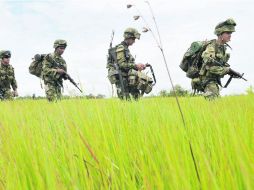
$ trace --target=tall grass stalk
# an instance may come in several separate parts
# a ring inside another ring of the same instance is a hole
[[[94,100],[64,100],[60,102],[51,104],[43,100],[34,101],[28,100],[0,102],[0,189],[87,189],[199,189],[199,183],[196,177],[195,170],[189,152],[189,146],[186,131],[182,126],[181,116],[177,113],[177,104],[173,98],[148,98],[137,102],[122,102],[116,99]],[[225,97],[212,102],[206,101],[202,97],[180,98],[179,100],[184,111],[189,135],[191,139],[200,175],[202,189],[254,189],[254,106],[253,95],[239,96]]]

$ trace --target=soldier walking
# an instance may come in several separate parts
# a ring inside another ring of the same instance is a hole
[[[141,63],[135,65],[135,59],[131,54],[129,50],[129,46],[133,45],[136,39],[140,39],[140,33],[134,28],[127,28],[124,32],[124,41],[122,42],[114,48],[115,58],[109,57],[107,65],[109,75],[108,76],[111,83],[116,85],[117,90],[117,94],[120,99],[125,99],[130,100],[131,96],[136,100],[146,91],[147,94],[152,90],[152,86],[147,83],[152,83],[152,79],[140,72],[146,68],[146,65]],[[137,78],[143,76],[145,82],[143,87],[141,88],[142,85],[138,85],[137,82],[142,81]],[[116,67],[119,67],[119,71],[116,72]]]
[[[61,57],[64,52],[67,46],[67,42],[64,40],[55,40],[54,44],[53,46],[55,50],[54,53],[49,54],[44,58],[42,72],[42,78],[44,82],[45,86],[46,98],[47,96],[48,101],[55,101],[61,98],[61,90],[63,86],[63,77],[64,75],[67,71],[67,66],[65,60]]]
[[[219,86],[221,86],[221,78],[230,73],[230,65],[227,63],[230,57],[230,54],[226,52],[227,47],[231,47],[227,43],[231,40],[231,36],[234,31],[235,33],[235,28],[236,24],[233,19],[227,19],[227,20],[218,24],[215,28],[214,34],[218,36],[216,40],[212,40],[210,44],[208,44],[206,48],[202,54],[202,60],[203,64],[199,73],[199,77],[192,80],[192,87],[199,86],[196,84],[200,83],[202,87],[201,91],[203,91],[205,99],[211,100],[219,96]]]
[[[14,69],[10,64],[11,52],[8,50],[3,50],[1,51],[0,52],[0,62],[1,60],[0,69],[0,98],[3,99],[13,99],[13,97],[18,96],[17,87],[17,83],[15,77]],[[12,93],[11,88],[12,86],[13,91]]]

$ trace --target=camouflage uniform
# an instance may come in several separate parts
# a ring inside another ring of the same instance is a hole
[[[0,98],[3,99],[13,99],[14,94],[11,91],[11,86],[13,90],[16,91],[17,87],[17,83],[15,78],[14,69],[10,64],[4,64],[3,65],[2,60],[4,57],[5,56],[11,57],[10,51],[0,51],[0,62],[1,60],[0,69]]]
[[[66,73],[67,71],[67,66],[65,60],[61,57],[63,56],[57,55],[55,51],[54,53],[50,54],[49,54],[44,58],[42,72],[42,78],[44,82],[45,86],[45,90],[47,99],[50,101],[54,101],[61,98],[61,91],[63,84],[63,79],[61,75],[62,74],[57,73],[57,69],[63,69]],[[67,45],[66,41],[62,40],[56,40],[54,44],[54,48],[58,48],[58,47],[62,46],[66,47]]]
[[[140,95],[140,94],[139,90],[134,87],[130,86],[128,83],[128,74],[131,69],[135,69],[135,60],[133,56],[131,55],[127,45],[124,41],[122,43],[117,46],[116,51],[117,62],[121,71],[122,77],[123,75],[123,80],[125,93],[128,99],[130,98],[129,95],[130,93],[132,95],[134,99],[138,99]],[[123,92],[121,92],[121,85],[119,79],[116,83],[118,97],[122,99],[123,99]]]
[[[117,45],[115,49],[116,53],[117,65],[118,63],[119,67],[123,79],[124,91],[123,93],[122,91],[120,79],[116,80],[115,84],[117,89],[117,94],[120,99],[123,99],[125,95],[127,99],[130,99],[130,93],[134,99],[138,99],[139,98],[141,94],[139,90],[133,85],[130,85],[128,80],[129,74],[132,70],[136,69],[135,59],[134,58],[129,51],[128,44],[124,41]],[[124,33],[124,39],[132,38],[136,39],[140,39],[140,34],[136,29],[132,28],[127,28]],[[112,65],[108,63],[107,67],[110,71],[115,69]]]
[[[204,52],[202,54],[203,64],[199,74],[200,74],[200,77],[192,80],[192,86],[194,86],[197,81],[201,83],[201,89],[204,93],[204,97],[210,100],[215,98],[219,96],[219,86],[223,86],[221,84],[221,80],[224,76],[225,75],[229,73],[229,68],[230,65],[227,63],[229,59],[230,55],[229,53],[226,53],[226,47],[229,45],[225,44],[218,44],[216,40],[213,40],[206,48]],[[229,19],[224,22],[218,24],[215,28],[215,34],[218,36],[222,34],[224,32],[234,32],[235,30],[234,26],[236,25],[233,19]],[[222,64],[220,66],[218,62]]]

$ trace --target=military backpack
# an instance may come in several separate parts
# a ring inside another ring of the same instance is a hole
[[[33,62],[30,64],[29,69],[29,73],[36,76],[40,78],[41,76],[43,64],[43,61],[46,56],[46,54],[36,54],[33,59]]]
[[[111,84],[115,84],[119,78],[119,73],[120,71],[117,64],[116,51],[117,45],[116,47],[112,47],[108,49],[107,64],[108,74],[108,78]]]
[[[179,66],[185,73],[186,71],[186,76],[191,79],[196,78],[199,76],[199,73],[203,63],[202,59],[201,55],[202,56],[203,51],[205,51],[206,47],[214,41],[215,40],[211,40],[209,41],[197,41],[193,42],[189,48],[185,53],[181,62]]]

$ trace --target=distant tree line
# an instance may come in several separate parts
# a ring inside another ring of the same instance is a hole
[[[158,95],[158,96],[163,97],[170,97],[175,96],[175,94],[176,92],[176,95],[182,97],[189,96],[191,95],[191,91],[185,89],[179,85],[178,84],[174,86],[174,90],[172,89],[168,90],[170,91],[165,90],[161,90]],[[175,89],[175,93],[174,92]]]
[[[73,99],[71,98],[80,99],[104,99],[106,96],[102,94],[99,94],[95,95],[91,93],[87,95],[83,95],[79,96],[80,95],[74,96],[64,95],[63,94],[62,99]],[[42,99],[46,99],[46,97],[42,96],[36,96],[34,93],[31,97],[31,95],[21,96],[16,98],[19,99],[37,99],[35,100]]]
[[[91,93],[87,95],[80,95],[82,96],[77,95],[73,96],[65,95],[64,94],[63,99],[69,99],[73,98],[77,99],[102,99],[106,98],[106,96],[102,94],[99,94],[95,95]],[[177,96],[182,97],[191,96],[192,94],[191,90],[187,90],[182,87],[178,84],[174,86],[175,92]],[[157,97],[155,96],[164,97],[171,97],[175,96],[173,89],[169,89],[171,90],[161,90],[158,94],[158,95],[151,94],[150,96],[146,96],[149,97]],[[36,96],[34,93],[32,96],[30,95],[19,97],[17,98],[20,99],[44,99],[47,97],[40,96]],[[254,95],[254,90],[253,86],[249,86],[246,90],[246,93],[249,95]]]

